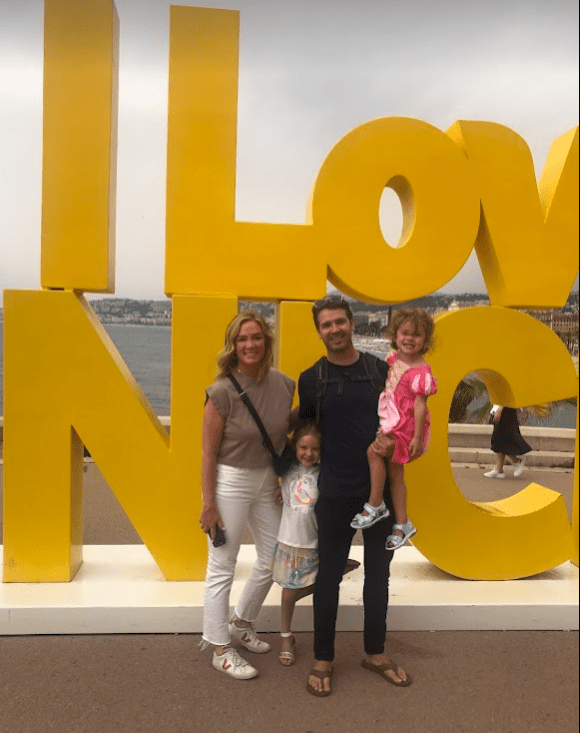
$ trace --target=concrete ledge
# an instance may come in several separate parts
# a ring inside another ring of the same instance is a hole
[[[72,583],[46,584],[0,584],[0,635],[150,633],[200,633],[202,626],[203,582],[166,582],[144,545],[89,545],[84,548],[85,563]],[[392,571],[391,598],[388,622],[390,630],[578,630],[578,569],[569,562],[531,579],[499,582],[463,581],[448,575],[432,565],[412,547],[404,547],[396,553]],[[345,577],[341,590],[341,603],[337,629],[341,631],[362,630],[363,616],[361,597],[363,573],[360,569]],[[258,631],[279,631],[280,588],[274,585],[268,596],[257,624]],[[255,559],[254,545],[242,545],[231,600],[235,604]],[[311,598],[301,600],[296,608],[294,626],[296,631],[312,630]],[[363,546],[352,546],[351,556],[362,560]]]
[[[574,454],[576,437],[576,430],[572,428],[554,428],[521,426],[522,435],[535,451],[557,452]],[[489,448],[493,426],[489,425],[461,424],[450,423],[448,427],[448,441],[450,447],[485,449]]]
[[[526,455],[526,464],[528,467],[561,468],[573,468],[575,461],[575,453],[552,451],[545,451],[535,450]],[[484,449],[473,447],[449,447],[449,453],[451,464],[486,464],[493,465],[496,461],[496,454],[489,449]]]

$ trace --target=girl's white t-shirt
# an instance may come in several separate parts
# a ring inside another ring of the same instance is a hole
[[[318,547],[317,524],[314,509],[315,504],[318,498],[318,485],[319,465],[308,469],[297,463],[283,476],[281,485],[283,502],[283,511],[277,541],[290,546],[312,549]]]

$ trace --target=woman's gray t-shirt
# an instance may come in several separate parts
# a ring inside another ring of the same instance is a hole
[[[207,397],[211,399],[224,422],[224,431],[217,458],[218,463],[241,468],[262,468],[272,465],[271,453],[264,446],[261,434],[253,418],[232,383],[226,376],[219,379],[206,390]],[[296,383],[290,377],[275,369],[271,368],[265,378],[259,380],[234,370],[233,375],[246,393],[256,409],[277,452],[281,454],[289,428],[289,418]]]

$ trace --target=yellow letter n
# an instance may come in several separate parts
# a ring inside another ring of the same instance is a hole
[[[173,296],[171,440],[80,291],[113,292],[115,167],[117,87],[117,15],[113,0],[94,0],[90,3],[45,0],[45,110],[43,152],[42,244],[42,291],[9,291],[5,292],[4,580],[8,582],[52,582],[72,580],[82,562],[82,445],[85,444],[167,580],[200,580],[204,575],[207,539],[198,529],[201,428],[204,387],[212,381],[213,358],[221,346],[223,330],[237,310],[237,298]]]

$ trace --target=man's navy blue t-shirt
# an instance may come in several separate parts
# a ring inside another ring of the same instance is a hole
[[[328,362],[328,378],[341,378],[341,382],[332,382],[326,385],[321,407],[319,427],[323,437],[319,490],[321,495],[327,497],[368,497],[370,492],[370,476],[367,455],[367,450],[375,437],[379,422],[377,410],[380,393],[371,381],[352,381],[354,377],[364,377],[366,373],[364,364],[359,354],[359,359],[350,366],[339,366]],[[300,375],[298,386],[300,405],[299,414],[301,419],[314,421],[316,417],[316,373],[314,365]],[[376,363],[380,373],[386,379],[389,364],[380,360]]]

